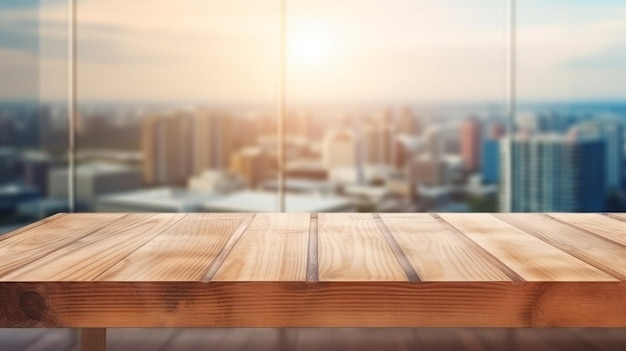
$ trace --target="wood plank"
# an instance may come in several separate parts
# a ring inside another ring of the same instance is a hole
[[[28,231],[45,224],[63,217],[67,215],[67,213],[58,213],[40,220],[29,224],[17,229],[7,233],[0,235],[0,242],[7,239],[17,235]]]
[[[18,230],[18,235],[12,236],[0,242],[0,275],[5,276],[21,267],[37,260],[110,224],[123,218],[126,214],[86,214],[82,213],[66,216],[31,227],[24,231]]]
[[[111,267],[184,217],[184,214],[134,214],[126,216],[103,228],[65,246],[32,263],[23,266],[4,276],[1,280],[6,281],[66,281],[89,280],[93,279]],[[68,216],[67,219],[74,220],[74,216]]]
[[[318,256],[318,214],[311,214],[309,230],[308,254],[307,261],[307,281],[315,282],[319,281]]]
[[[306,281],[307,267],[307,255],[310,215],[305,213],[293,214],[271,213],[257,214],[225,260],[211,281]]]
[[[619,221],[626,222],[626,214],[622,213],[603,213],[603,215],[614,219]]]
[[[106,351],[107,347],[106,332],[106,328],[82,328],[80,337],[81,351]]]
[[[547,215],[563,222],[574,226],[595,234],[622,245],[626,246],[626,223],[622,222],[611,217],[599,214],[590,213],[586,214],[574,213],[548,213]]]
[[[202,282],[210,282],[221,267],[224,262],[234,247],[247,229],[249,225],[256,216],[256,214],[249,214],[242,222],[236,230],[230,237],[226,243],[224,247],[213,261],[206,271],[201,279]]]
[[[320,213],[318,217],[319,261],[319,281],[409,281],[399,263],[397,258],[391,249],[371,214],[358,214]]]
[[[589,264],[598,268],[598,269],[606,272],[617,279],[626,280],[626,249],[617,243],[605,239],[596,235],[558,221],[541,214],[531,214],[529,213],[522,216],[513,214],[496,214],[497,217],[552,245]],[[611,219],[606,218],[607,222]]]
[[[420,283],[398,282],[316,282],[84,282],[28,283],[0,283],[0,296],[5,302],[0,305],[0,327],[323,327],[595,327],[626,327],[626,282],[424,282]],[[29,295],[31,299],[41,303],[25,303],[23,295]]]
[[[483,213],[475,213],[470,215],[449,213],[439,215],[445,220],[476,242],[528,281],[610,281],[616,279],[594,267],[515,227],[489,214]]]
[[[458,239],[457,235],[451,231],[428,214],[418,214],[402,217],[380,213],[381,217],[390,230],[412,265],[424,281],[511,281],[509,277],[492,264],[479,253]]]
[[[421,282],[421,278],[416,271],[409,261],[405,253],[398,243],[393,235],[385,223],[382,219],[379,214],[373,214],[373,217],[380,230],[398,261],[404,272],[406,276],[410,282]]]
[[[99,276],[94,280],[125,281],[199,281],[203,275],[236,229],[248,215],[244,214],[193,214],[188,215],[178,223],[144,245]]]

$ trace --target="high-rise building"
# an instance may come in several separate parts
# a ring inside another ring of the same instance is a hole
[[[231,151],[246,147],[252,146],[256,145],[259,137],[258,123],[257,122],[258,116],[254,114],[249,114],[240,116],[228,118],[227,124],[228,126],[225,131],[227,136],[231,141],[230,145]]]
[[[486,138],[482,141],[480,166],[482,179],[483,183],[492,184],[498,183],[499,179],[500,171],[499,141],[505,134],[505,128],[502,122],[496,121],[490,124],[488,129]]]
[[[506,133],[506,129],[503,123],[499,121],[494,121],[489,125],[489,129],[487,134],[487,138],[496,140],[502,138]]]
[[[395,158],[395,128],[392,117],[389,111],[386,111],[375,118],[367,117],[358,121],[354,128],[358,133],[358,137],[361,150],[360,156],[365,164],[372,165],[393,165]]]
[[[515,136],[512,141],[508,138],[503,138],[500,143],[501,188],[500,193],[500,211],[507,212],[596,212],[606,210],[605,143],[602,139],[580,138],[575,132],[568,135],[544,134],[531,137]]]
[[[323,142],[322,151],[323,164],[328,169],[339,167],[357,167],[358,154],[356,137],[351,131],[345,130],[329,132],[326,136]]]
[[[449,122],[444,124],[440,125],[441,131],[440,133],[442,152],[445,155],[456,154],[461,155],[461,138],[460,138],[462,131],[462,123]]]
[[[290,136],[308,139],[313,136],[311,134],[312,128],[312,118],[311,114],[305,111],[298,111],[289,113],[285,121],[285,134]]]
[[[489,184],[493,184],[498,183],[500,174],[500,158],[499,153],[500,143],[499,139],[490,139],[492,138],[483,140],[481,154],[482,158],[481,167],[481,173],[483,182]]]
[[[361,150],[360,150],[363,163],[368,165],[379,164],[381,159],[381,139],[376,126],[371,120],[365,119],[363,122],[356,126],[356,128],[359,133],[360,144]]]
[[[48,154],[41,152],[30,152],[22,156],[22,171],[25,184],[35,187],[43,196],[47,195],[48,189],[48,173],[53,163],[52,159]]]
[[[268,176],[271,169],[270,158],[267,154],[263,153],[259,147],[247,147],[232,154],[231,158],[230,167],[231,171],[241,176],[246,181],[248,188],[256,188]]]
[[[435,159],[429,154],[424,154],[418,155],[409,161],[407,166],[408,172],[408,179],[414,190],[419,185],[437,186],[444,184],[444,180],[446,175],[446,165],[444,161]]]
[[[77,203],[89,210],[93,210],[97,199],[101,195],[133,190],[141,188],[141,170],[135,167],[111,163],[101,163],[86,163],[78,165],[74,170],[75,184],[75,195]],[[66,201],[68,197],[68,167],[61,167],[50,170],[48,181],[49,198],[54,199],[60,199]]]
[[[380,163],[386,165],[392,165],[395,158],[396,158],[394,145],[396,137],[396,125],[391,110],[386,110],[379,116],[378,131],[380,135],[381,148],[380,153],[381,156]]]
[[[397,122],[397,131],[399,134],[412,135],[418,135],[421,131],[421,127],[419,121],[409,106],[405,106],[398,111]]]
[[[225,114],[219,113],[197,112],[193,118],[193,134],[192,139],[193,161],[193,170],[195,174],[199,174],[203,171],[208,169],[213,170],[224,170],[228,168],[231,155],[234,149],[234,142],[235,140],[232,125],[232,118]]]
[[[191,173],[191,152],[191,120],[188,115],[180,114],[162,116],[151,116],[144,118],[142,128],[143,174],[146,185],[167,185],[184,184]]]
[[[603,139],[606,144],[606,153],[605,157],[606,161],[606,184],[608,190],[613,190],[620,189],[622,184],[624,153],[624,127],[621,121],[609,119],[600,119],[579,123],[574,126],[571,132],[577,133],[580,137],[587,138],[596,138]]]
[[[475,119],[469,119],[464,121],[461,127],[461,153],[466,171],[475,171],[479,169],[480,163],[481,130],[480,123]]]
[[[439,160],[443,155],[443,142],[442,131],[439,126],[431,126],[425,130],[423,135],[424,141],[426,148],[431,156],[435,160]]]

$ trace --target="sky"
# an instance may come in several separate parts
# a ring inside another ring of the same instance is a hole
[[[287,96],[290,103],[339,102],[501,101],[505,100],[507,36],[506,2],[499,0],[341,0],[287,0]],[[78,96],[81,101],[144,101],[271,102],[277,99],[280,62],[280,21],[278,0],[78,0]],[[517,95],[520,100],[623,100],[626,96],[626,2],[615,0],[526,0],[517,2]],[[67,86],[67,0],[3,0],[0,4],[0,77],[0,100],[20,99],[35,95],[42,101],[64,100]]]

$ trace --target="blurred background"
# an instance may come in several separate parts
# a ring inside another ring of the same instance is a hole
[[[3,0],[0,4],[0,233],[61,211],[69,211],[68,177],[74,177],[76,211],[200,212],[204,211],[278,212],[281,195],[289,212],[362,211],[620,211],[624,209],[624,122],[626,115],[626,5],[618,1],[530,0],[517,3],[515,112],[507,113],[507,57],[510,47],[506,2],[493,0],[451,0],[337,1],[288,0],[283,14],[277,0],[149,0],[99,0],[77,1],[76,119],[71,131],[68,119],[68,0]],[[278,130],[281,68],[285,76],[284,144]],[[68,134],[76,135],[76,167],[68,167]],[[285,65],[281,65],[281,35],[286,36]],[[280,147],[285,155],[284,167],[279,167]],[[278,175],[284,174],[284,194]],[[287,21],[282,34],[281,15]]]
[[[69,0],[1,0],[0,5],[0,234],[58,212],[77,211],[136,212],[279,212],[281,200],[288,212],[404,212],[437,211],[444,212],[623,211],[626,207],[624,173],[626,102],[626,3],[615,0],[526,0],[517,2],[515,43],[511,43],[506,0],[413,0],[288,0],[283,13],[278,0],[79,0],[77,8],[76,123],[69,123]],[[221,346],[227,349],[278,349],[287,339],[289,348],[384,349],[453,349],[457,350],[532,349],[623,350],[625,333],[619,330],[454,330],[299,330],[283,332],[256,330],[111,331],[113,349],[173,349]],[[5,350],[77,349],[74,331],[4,331],[0,336]],[[514,44],[516,88],[509,92],[507,57]],[[75,166],[70,168],[69,134],[76,135]],[[280,105],[285,106],[284,143],[279,136]],[[281,36],[286,37],[285,63],[281,63]],[[69,178],[76,179],[72,202],[68,188]],[[285,96],[280,95],[281,74],[285,74]],[[392,341],[378,345],[373,338]]]

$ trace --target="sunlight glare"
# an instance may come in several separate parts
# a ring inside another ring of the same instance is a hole
[[[311,25],[301,28],[296,28],[288,38],[288,60],[297,65],[312,66],[316,66],[324,64],[329,60],[333,50],[333,45],[330,34],[322,26],[318,27]]]

